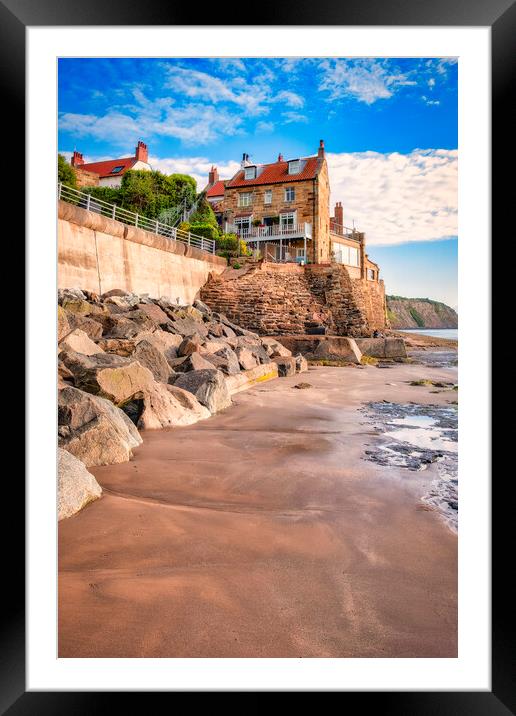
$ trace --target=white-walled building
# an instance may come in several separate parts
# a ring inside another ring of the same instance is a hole
[[[120,187],[123,175],[129,170],[151,170],[151,166],[148,162],[148,149],[146,144],[142,141],[138,141],[134,156],[123,158],[89,163],[85,163],[81,153],[74,151],[71,161],[71,165],[76,169],[80,171],[90,172],[99,176],[99,185],[103,186]]]

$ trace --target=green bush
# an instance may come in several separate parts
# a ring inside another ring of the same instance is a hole
[[[189,218],[191,224],[196,224],[200,223],[205,224],[209,224],[215,227],[218,227],[218,222],[211,206],[204,195],[200,199],[196,210]]]
[[[62,183],[73,188],[77,188],[76,172],[72,166],[67,162],[65,158],[62,154],[58,154],[58,182]]]
[[[190,231],[194,234],[216,241],[219,237],[219,230],[215,227],[209,223],[204,222],[202,223],[193,223],[193,221],[190,225]]]
[[[119,188],[104,186],[99,186],[95,187],[86,187],[82,190],[93,197],[111,204],[116,204],[117,206],[121,206],[123,202],[123,196]]]

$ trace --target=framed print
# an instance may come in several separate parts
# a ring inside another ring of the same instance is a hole
[[[149,691],[337,691],[346,699],[394,714],[509,714],[515,710],[512,646],[507,637],[512,612],[502,604],[508,486],[491,485],[490,404],[490,289],[509,282],[490,281],[492,227],[504,218],[511,188],[497,176],[507,157],[510,115],[506,107],[514,54],[514,7],[509,3],[381,3],[263,8],[259,25],[226,22],[209,7],[200,25],[189,11],[155,4],[29,3],[1,1],[4,100],[13,119],[6,156],[11,190],[26,185],[27,349],[27,422],[26,539],[19,519],[6,525],[5,545],[26,546],[26,585],[21,576],[22,554],[11,573],[3,628],[2,713],[92,713],[130,695],[129,709],[140,708]],[[22,505],[21,482],[8,480],[13,504]],[[491,529],[491,500],[500,517]]]

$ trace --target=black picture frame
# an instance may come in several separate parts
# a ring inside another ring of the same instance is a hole
[[[275,3],[260,2],[260,25],[294,25],[431,26],[490,26],[492,34],[492,151],[493,187],[492,200],[493,234],[503,236],[503,224],[510,206],[514,206],[514,181],[505,179],[504,170],[515,151],[510,147],[514,120],[511,116],[511,82],[516,75],[514,66],[516,25],[516,7],[511,0],[393,0],[346,0],[337,5],[333,0],[320,0],[315,4],[302,0],[283,0]],[[10,123],[8,147],[16,150],[16,160],[9,168],[9,180],[6,185],[7,206],[12,207],[21,199],[25,178],[23,157],[25,117],[25,30],[27,26],[134,25],[246,25],[236,3],[219,6],[176,5],[158,0],[111,0],[110,4],[97,0],[0,0],[0,76],[4,112]],[[493,565],[492,622],[492,691],[446,692],[338,692],[343,704],[354,714],[357,708],[369,708],[382,715],[433,716],[503,716],[516,712],[515,651],[511,638],[514,622],[514,588],[507,584],[504,576],[510,568],[504,525],[511,525],[514,500],[514,482],[512,478],[501,483],[493,482],[493,503],[497,510],[492,532]],[[15,716],[30,714],[87,714],[121,708],[130,713],[155,711],[149,699],[169,697],[168,693],[25,692],[25,629],[23,480],[12,473],[4,478],[4,519],[0,520],[4,550],[14,557],[2,594],[3,599],[0,662],[0,712]],[[493,310],[493,332],[503,331],[501,312]],[[20,218],[24,215],[21,207],[16,216],[16,236],[22,249]],[[503,436],[499,430],[493,445],[493,454],[504,448]],[[493,295],[493,307],[497,306],[498,291]],[[237,21],[220,22],[227,17]]]

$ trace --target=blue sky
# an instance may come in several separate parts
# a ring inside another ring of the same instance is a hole
[[[418,294],[456,305],[457,137],[457,64],[453,58],[395,58],[117,59],[63,59],[59,61],[59,150],[68,155],[75,147],[89,160],[132,155],[137,139],[145,140],[149,147],[151,165],[166,172],[183,171],[193,175],[202,189],[211,163],[216,163],[223,178],[232,176],[244,151],[256,162],[274,161],[280,151],[287,158],[315,154],[320,138],[326,141],[333,201],[342,200],[346,223],[354,223],[367,234],[370,257],[380,262],[389,293],[414,295],[412,275],[418,274]],[[411,272],[399,270],[405,260]]]

